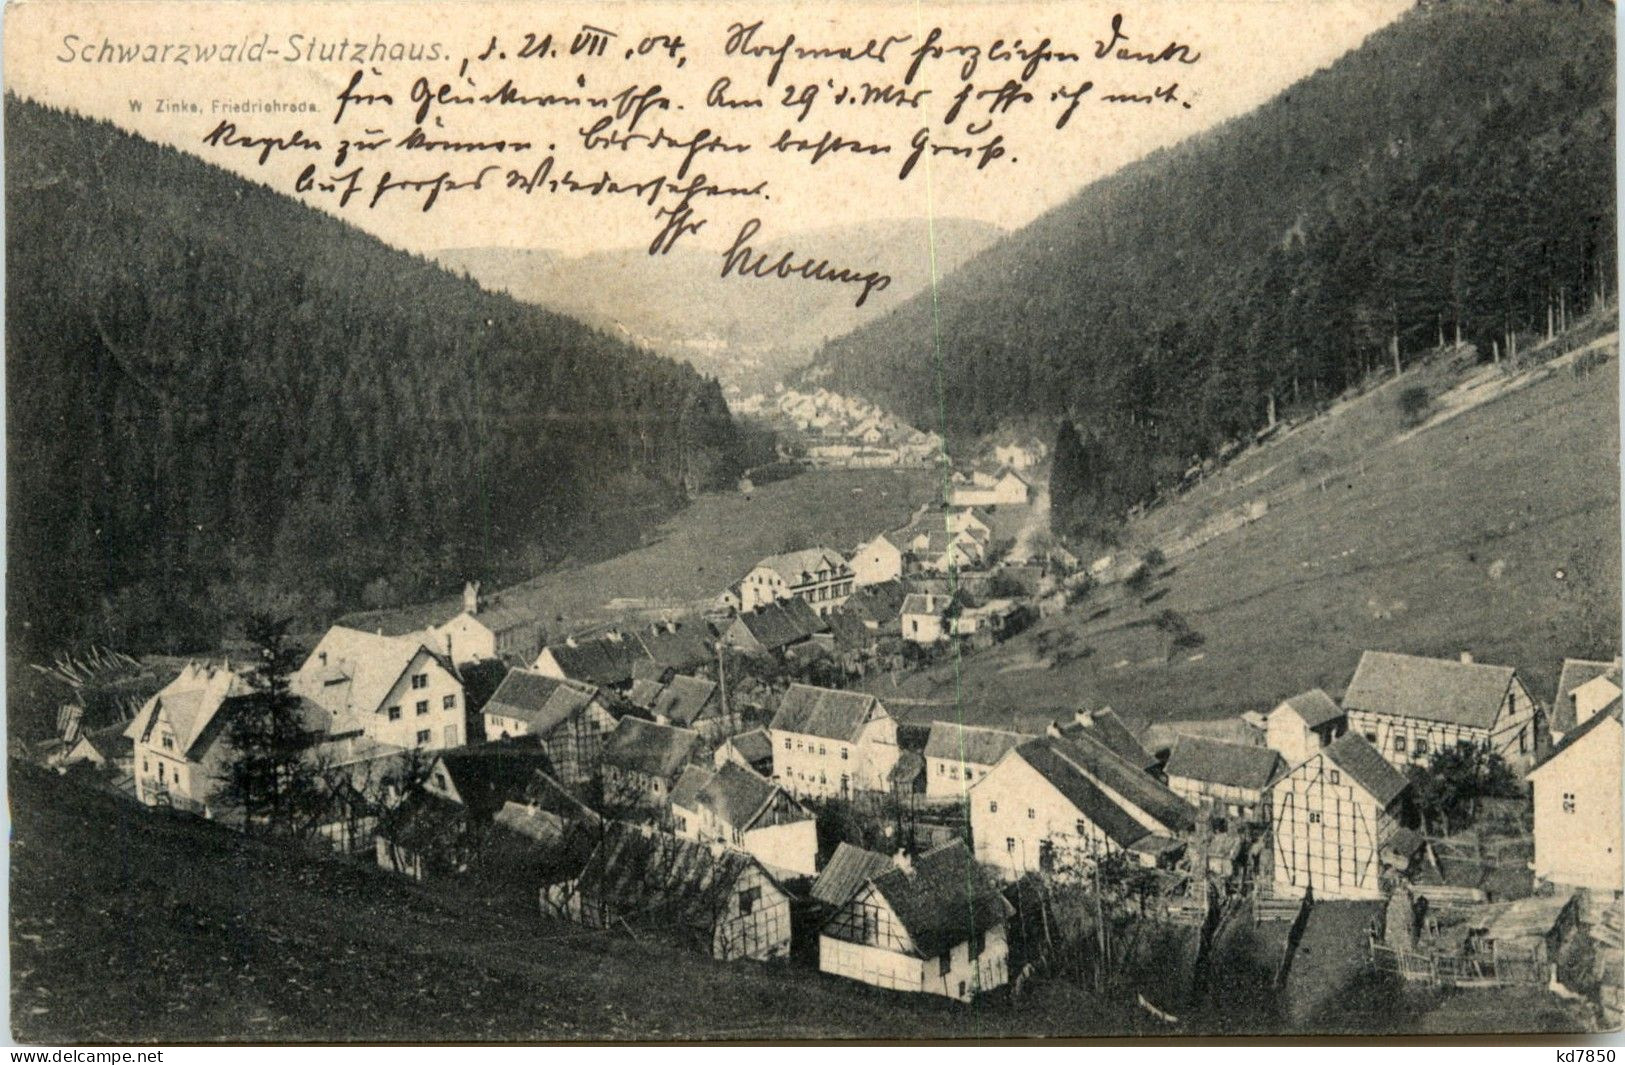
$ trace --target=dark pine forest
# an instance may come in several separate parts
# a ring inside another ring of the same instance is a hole
[[[8,612],[14,646],[38,649],[97,640],[132,650],[212,647],[248,610],[271,609],[317,625],[338,611],[444,595],[469,576],[492,582],[527,574],[586,547],[619,543],[696,492],[733,478],[739,443],[717,382],[562,317],[494,294],[274,192],[105,124],[7,97],[7,223]]]
[[[861,393],[959,441],[1027,416],[1074,421],[1090,468],[1089,493],[1100,507],[1119,511],[1171,483],[1190,463],[1265,425],[1270,414],[1324,403],[1375,370],[1460,338],[1488,360],[1516,334],[1545,334],[1549,316],[1572,318],[1614,298],[1614,10],[1609,4],[1467,0],[1421,4],[1348,55],[1251,113],[1100,180],[957,270],[939,288],[940,329],[928,299],[919,298],[824,347],[813,372],[833,389]]]

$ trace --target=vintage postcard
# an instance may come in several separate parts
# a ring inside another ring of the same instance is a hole
[[[1615,8],[1592,0],[1027,0],[976,2],[18,0],[5,13],[6,582],[11,1034],[21,1044],[894,1040],[1596,1034],[1620,1027],[1622,964],[1620,525]]]

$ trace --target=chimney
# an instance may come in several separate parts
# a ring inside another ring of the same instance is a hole
[[[575,637],[573,636],[567,636],[564,642],[566,647],[574,648],[578,646]]]
[[[1092,727],[1094,718],[1094,712],[1087,709],[1078,709],[1074,715],[1075,724],[1088,728]]]
[[[1058,721],[1051,721],[1046,727],[1046,735],[1051,738],[1061,738],[1061,727]]]
[[[1469,651],[1463,650],[1459,655],[1459,660],[1461,664],[1474,664],[1474,659],[1473,654]]]
[[[904,850],[900,849],[893,858],[893,864],[904,872],[908,876],[912,876],[914,872],[912,860]]]
[[[477,614],[479,607],[479,601],[480,581],[470,581],[465,583],[463,594],[463,608],[466,613]]]

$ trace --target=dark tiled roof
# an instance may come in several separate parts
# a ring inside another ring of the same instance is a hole
[[[475,713],[481,712],[508,674],[511,667],[500,659],[488,659],[459,666],[458,673],[463,684],[467,709]]]
[[[955,840],[916,859],[912,872],[897,867],[873,877],[874,887],[886,900],[913,942],[919,957],[938,957],[957,945],[1004,923],[1010,908],[999,891],[982,872],[962,842]]]
[[[810,894],[816,900],[830,906],[844,906],[868,880],[892,868],[892,860],[886,855],[841,842],[811,887]]]
[[[925,757],[950,760],[975,765],[994,765],[1006,752],[1033,737],[1023,734],[989,728],[963,725],[953,722],[933,721],[924,751]]]
[[[897,624],[902,604],[908,593],[902,583],[894,580],[858,588],[839,609],[857,617],[867,625],[871,623],[882,628]]]
[[[1385,807],[1404,792],[1408,785],[1407,779],[1384,759],[1379,751],[1358,732],[1349,732],[1323,749],[1323,753]]]
[[[748,761],[755,762],[772,759],[772,743],[770,734],[764,729],[758,728],[732,737],[729,741],[738,753]]]
[[[529,610],[519,607],[494,605],[482,605],[478,611],[470,616],[494,634],[499,634],[519,629],[536,626],[538,622],[536,615]]]
[[[640,630],[634,634],[648,658],[662,666],[680,671],[693,670],[712,660],[713,655],[705,636],[696,628],[689,626],[676,626],[670,629],[661,626]]]
[[[1074,736],[1052,739],[1052,744],[1059,753],[1085,770],[1097,783],[1111,789],[1175,834],[1189,831],[1195,827],[1195,811],[1189,804],[1144,770],[1126,761],[1101,742],[1085,732]]]
[[[1182,737],[1176,742],[1166,767],[1168,778],[1177,777],[1260,792],[1268,786],[1280,767],[1281,758],[1271,749],[1231,744],[1191,737]]]
[[[518,719],[525,722],[535,735],[544,736],[562,723],[573,718],[589,705],[598,695],[597,689],[588,683],[547,677],[530,670],[512,669],[483,708],[485,713]]]
[[[713,775],[712,770],[697,764],[691,764],[684,767],[682,772],[669,794],[669,802],[675,808],[694,810],[700,809],[700,794]]]
[[[855,742],[874,709],[884,712],[876,697],[865,693],[821,688],[803,684],[792,684],[783,696],[771,724],[770,729],[850,742]]]
[[[720,708],[717,683],[705,678],[681,675],[673,678],[655,699],[652,709],[655,714],[666,717],[675,724],[686,727],[691,725],[709,711],[713,713]]]
[[[1192,736],[1251,746],[1265,746],[1265,736],[1262,730],[1237,717],[1208,720],[1186,720],[1159,722],[1147,726],[1141,735],[1141,742],[1146,749],[1154,753],[1170,751],[1180,736]]]
[[[1283,701],[1284,705],[1291,707],[1310,729],[1314,729],[1344,716],[1344,712],[1330,696],[1321,689],[1316,688],[1291,697]]]
[[[520,741],[496,741],[442,751],[438,760],[470,813],[481,818],[492,816],[505,802],[523,798],[537,770],[547,774],[552,768],[546,753],[537,745]]]
[[[707,809],[723,824],[741,830],[749,828],[773,799],[778,790],[777,786],[752,770],[729,761],[709,776],[700,789],[695,800],[701,808]]]
[[[878,638],[878,633],[868,628],[859,616],[838,608],[829,614],[826,619],[833,634],[836,645],[841,651],[862,651],[872,646]]]
[[[688,729],[658,724],[633,717],[623,717],[604,742],[601,757],[604,764],[627,771],[669,780],[675,777],[682,766],[689,758],[700,738],[698,734]]]
[[[1155,767],[1159,760],[1145,748],[1110,707],[1092,712],[1087,723],[1075,721],[1060,728],[1063,735],[1071,736],[1080,731],[1085,731],[1128,762],[1142,769]]]
[[[828,631],[828,624],[802,599],[788,599],[766,604],[754,611],[739,615],[737,620],[765,650],[776,651],[790,645],[810,638],[816,633]]]
[[[427,792],[414,792],[398,805],[381,816],[377,829],[378,834],[409,852],[424,853],[436,848],[450,845],[464,832],[467,824],[468,811],[458,804]]]
[[[1054,787],[1086,818],[1103,832],[1112,843],[1122,848],[1127,848],[1148,834],[1149,830],[1099,788],[1082,769],[1064,754],[1061,745],[1068,741],[1045,737],[1030,741],[1018,748],[1018,754]]]
[[[1429,658],[1386,652],[1365,652],[1342,700],[1345,708],[1486,729],[1493,727],[1516,671],[1511,667]]]
[[[606,637],[580,641],[573,647],[566,643],[550,644],[547,649],[567,678],[601,686],[621,686],[631,683],[633,663],[642,656],[641,648],[626,641]]]
[[[1622,721],[1621,711],[1622,699],[1617,697],[1612,701],[1564,736],[1563,740],[1538,763],[1529,770],[1526,777],[1534,773],[1598,728],[1604,720],[1611,718],[1616,721]]]

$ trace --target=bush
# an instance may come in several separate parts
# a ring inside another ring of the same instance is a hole
[[[1142,555],[1142,561],[1145,566],[1150,569],[1156,569],[1162,567],[1166,562],[1166,557],[1163,551],[1157,547],[1153,547]]]
[[[1431,405],[1431,397],[1426,387],[1419,385],[1411,385],[1400,392],[1398,399],[1398,404],[1403,421],[1407,425],[1412,426],[1422,423]]]

